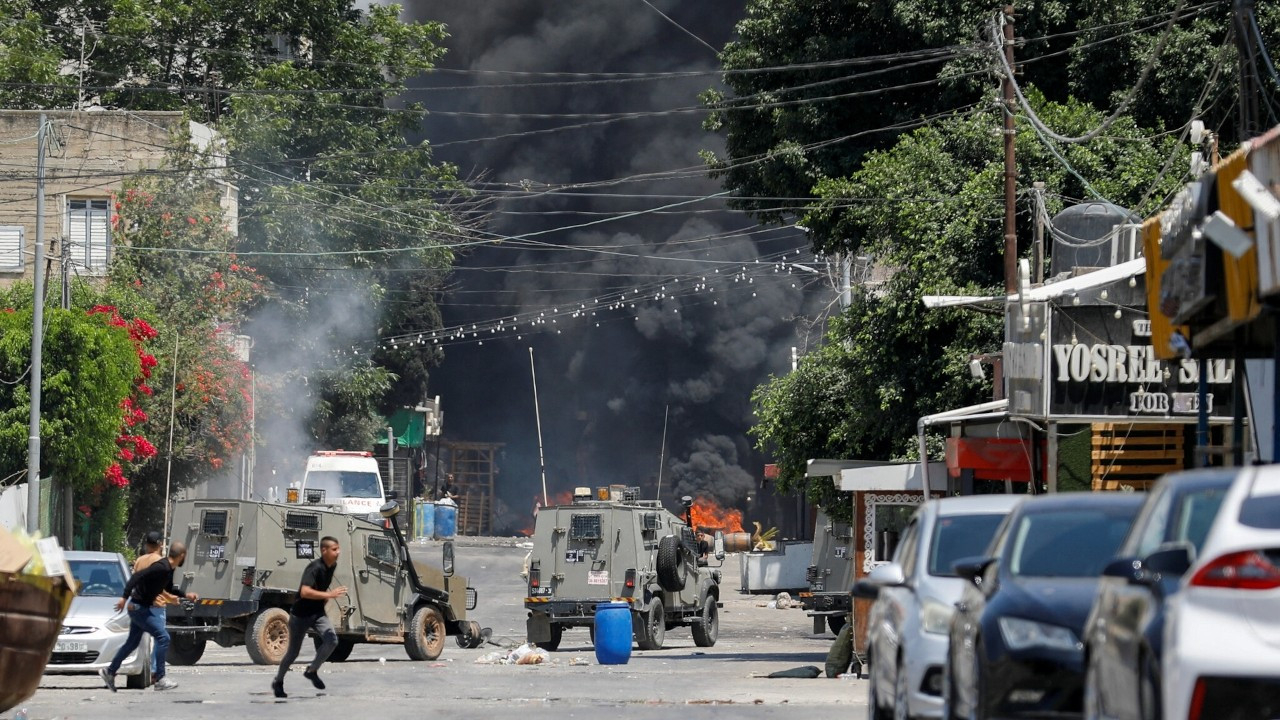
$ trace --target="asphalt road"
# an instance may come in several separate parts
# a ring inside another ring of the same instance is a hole
[[[221,648],[212,643],[197,666],[172,668],[168,674],[180,687],[166,692],[121,690],[113,695],[96,676],[46,676],[37,693],[7,716],[25,707],[27,719],[84,718],[115,720],[167,717],[198,718],[277,718],[295,720],[326,718],[414,717],[426,714],[462,719],[623,717],[628,718],[784,718],[810,711],[811,717],[860,716],[865,713],[866,681],[855,679],[768,679],[768,673],[806,665],[822,668],[833,636],[812,634],[811,620],[799,609],[769,609],[770,596],[739,593],[739,558],[732,554],[725,561],[720,638],[713,648],[697,648],[687,627],[668,631],[663,651],[634,651],[628,665],[598,666],[586,629],[570,630],[548,664],[527,666],[484,664],[476,661],[502,648],[492,645],[464,651],[450,639],[437,662],[413,662],[400,645],[358,645],[347,662],[327,664],[320,670],[328,689],[316,692],[300,675],[311,651],[309,642],[286,682],[288,700],[275,700],[269,687],[275,668],[252,664],[243,647]],[[492,630],[492,640],[507,649],[524,643],[524,585],[519,573],[526,550],[517,540],[459,538],[456,547],[458,574],[467,575],[479,594],[479,605],[469,616]],[[438,544],[415,545],[415,557],[438,559]]]

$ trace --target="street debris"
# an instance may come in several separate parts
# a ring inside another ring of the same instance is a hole
[[[757,603],[756,607],[766,607],[770,609],[787,609],[803,607],[801,601],[792,599],[789,593],[784,591],[779,593],[774,599],[766,603]]]
[[[768,678],[796,678],[809,679],[816,678],[824,672],[816,666],[802,666],[786,670],[776,671],[765,676]]]
[[[526,643],[512,650],[493,651],[482,656],[475,661],[476,664],[496,664],[505,665],[509,664],[526,665],[533,665],[547,663],[550,659],[549,652],[532,644]]]
[[[570,660],[569,665],[572,666],[586,666],[591,664],[590,661],[585,658],[581,657],[575,657]]]

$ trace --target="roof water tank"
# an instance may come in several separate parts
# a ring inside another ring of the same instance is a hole
[[[1049,228],[1052,238],[1050,261],[1050,277],[1054,276],[1077,267],[1100,268],[1129,260],[1129,256],[1119,257],[1113,250],[1117,226],[1128,222],[1139,222],[1137,218],[1129,219],[1129,211],[1114,204],[1098,201],[1090,201],[1066,208],[1051,219]]]

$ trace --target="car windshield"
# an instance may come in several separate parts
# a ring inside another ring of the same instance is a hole
[[[325,491],[327,502],[342,498],[381,498],[381,494],[378,475],[371,472],[328,470],[316,470],[308,473],[305,482],[306,489],[320,489]]]
[[[934,526],[929,553],[929,574],[936,576],[956,576],[952,566],[958,559],[983,554],[999,525],[1004,518],[1003,514],[989,513],[983,514],[939,517]]]
[[[1011,536],[1009,571],[1013,576],[1046,577],[1096,577],[1112,557],[1127,533],[1138,507],[1126,507],[1092,508],[1032,513],[1022,516]]]
[[[123,567],[119,561],[105,559],[101,560],[70,560],[69,563],[72,574],[81,586],[78,594],[82,596],[118,597],[122,595],[126,579]]]

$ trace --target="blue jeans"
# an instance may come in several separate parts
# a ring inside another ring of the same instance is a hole
[[[152,614],[156,616],[162,626],[165,624],[167,617],[166,609],[162,606],[154,606],[151,608]],[[156,669],[158,653],[158,645],[153,644],[150,662],[151,673],[153,677],[156,675]]]
[[[154,679],[158,681],[165,673],[165,662],[170,644],[170,637],[166,629],[163,613],[155,613],[153,607],[141,606],[129,601],[127,608],[131,623],[129,633],[125,643],[116,654],[107,670],[108,675],[115,675],[123,661],[140,645],[144,631],[154,638],[154,652],[155,666]]]

